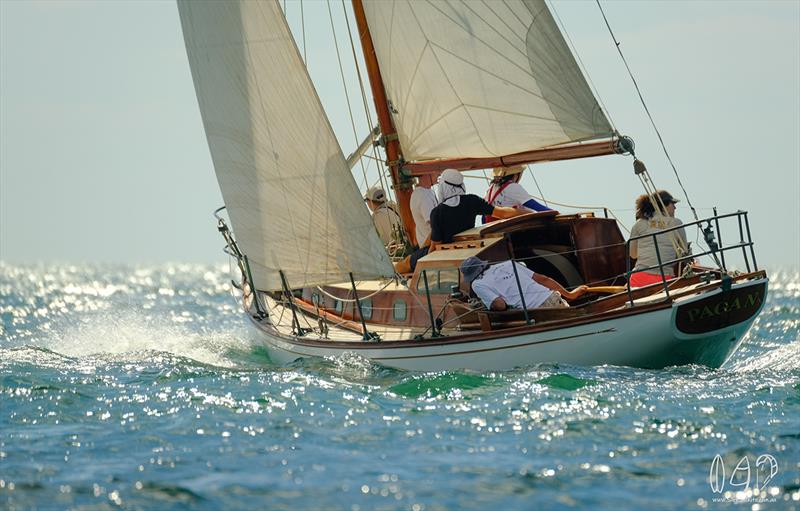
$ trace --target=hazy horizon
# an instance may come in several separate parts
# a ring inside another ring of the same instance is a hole
[[[157,265],[175,263],[226,263],[212,211],[222,204],[192,84],[177,11],[174,2],[0,2],[0,263]],[[603,6],[701,218],[717,205],[720,212],[747,209],[759,264],[768,268],[797,268],[800,260],[800,2],[603,2]],[[683,197],[594,3],[554,2],[555,8],[616,128],[637,141],[637,155],[646,162],[657,185]],[[522,183],[536,196],[539,185],[548,199],[577,205],[608,206],[630,228],[634,198],[642,192],[628,158],[606,157],[587,160],[536,165]],[[309,69],[346,156],[357,144],[345,107],[325,3],[307,2],[305,27]],[[300,41],[299,3],[288,2],[287,17]],[[676,213],[685,223],[692,220],[684,200]],[[468,179],[471,192],[483,195],[484,184]],[[339,44],[348,56],[350,46],[339,32]],[[357,171],[355,178],[362,191],[367,185]]]

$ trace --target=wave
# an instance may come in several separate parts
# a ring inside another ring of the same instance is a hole
[[[229,330],[193,329],[187,326],[173,324],[169,319],[153,320],[131,311],[120,314],[103,314],[92,317],[90,321],[62,325],[44,337],[38,336],[23,345],[34,350],[27,352],[15,350],[18,356],[38,364],[54,364],[75,363],[88,358],[130,362],[151,360],[155,354],[168,354],[192,360],[205,365],[227,368],[235,368],[268,362],[268,357],[258,349],[244,325]]]

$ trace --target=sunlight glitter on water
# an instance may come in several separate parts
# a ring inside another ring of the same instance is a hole
[[[226,268],[174,264],[158,268],[94,267],[0,267],[0,311],[3,333],[0,349],[0,499],[9,509],[123,506],[134,508],[252,509],[268,503],[275,509],[525,509],[538,502],[555,509],[598,509],[612,504],[616,509],[700,509],[717,505],[708,478],[712,460],[719,453],[730,472],[744,456],[753,464],[763,453],[776,457],[780,470],[765,491],[779,509],[791,509],[800,497],[800,365],[798,271],[771,272],[771,295],[763,313],[732,360],[718,371],[696,366],[653,371],[620,367],[540,366],[493,373],[408,373],[380,367],[354,355],[276,367],[246,324],[228,293]],[[739,495],[739,502],[755,505],[753,491]]]

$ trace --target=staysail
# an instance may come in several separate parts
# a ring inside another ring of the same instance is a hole
[[[350,271],[358,278],[390,277],[394,272],[303,63],[277,1],[261,2],[249,1],[201,2],[178,0],[178,4],[186,48],[215,171],[240,249],[248,256],[255,284],[261,290],[280,290],[282,270],[292,288],[349,280]]]
[[[613,129],[600,107],[543,0],[478,0],[467,2],[419,0],[395,0],[391,2],[364,2],[364,8],[404,156],[407,161],[446,158],[481,158],[508,155],[564,143],[612,136]]]

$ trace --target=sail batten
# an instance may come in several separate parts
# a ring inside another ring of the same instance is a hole
[[[615,132],[600,107],[543,0],[525,0],[453,2],[397,0],[391,2],[364,2],[364,8],[388,97],[398,109],[393,118],[405,159],[409,161],[455,158],[481,158],[513,154],[581,140],[608,138]]]
[[[228,1],[224,2],[198,2],[179,0],[178,4],[190,66],[217,178],[240,249],[247,255],[256,287],[265,290],[282,289],[281,271],[292,288],[350,280],[349,273],[360,279],[393,276],[393,269],[358,190],[277,2]]]

